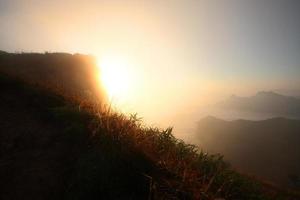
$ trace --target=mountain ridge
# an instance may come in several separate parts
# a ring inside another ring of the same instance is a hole
[[[275,115],[273,116],[291,117],[300,118],[300,99],[292,96],[288,96],[282,95],[272,91],[258,91],[255,96],[243,97],[233,95],[224,101],[218,103],[214,106],[217,108],[228,110],[242,111],[246,111],[260,113],[270,113]]]
[[[298,144],[300,143],[300,120],[278,117],[262,120],[244,120],[244,119],[228,121],[218,119],[214,117],[209,117],[198,121],[198,126],[195,135],[194,141],[202,148],[207,150],[211,153],[219,153],[223,154],[225,159],[229,161],[235,167],[247,173],[253,174],[276,183],[287,186],[293,184],[289,182],[289,175],[294,174],[300,175],[300,148]]]

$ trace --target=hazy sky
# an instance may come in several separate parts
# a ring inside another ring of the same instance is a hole
[[[108,55],[114,58],[126,60],[133,74],[135,83],[127,98],[133,111],[139,112],[144,116],[148,115],[157,118],[155,114],[159,110],[162,117],[178,111],[210,103],[230,94],[250,95],[259,90],[300,90],[300,0],[163,0],[133,1],[69,0],[36,1],[32,0],[0,0],[0,49],[8,51],[57,51],[86,53],[95,55],[100,59]]]

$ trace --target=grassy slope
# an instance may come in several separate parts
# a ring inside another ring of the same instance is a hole
[[[135,115],[127,116],[111,111],[89,103],[82,104],[82,99],[70,99],[66,96],[58,95],[52,91],[40,89],[1,75],[0,82],[1,95],[0,100],[1,115],[0,126],[0,199],[97,199],[101,198],[110,199],[212,199],[219,197],[227,199],[275,199],[283,194],[269,187],[261,187],[257,182],[234,171],[217,155],[209,155],[198,151],[196,147],[187,144],[173,137],[170,129],[163,130],[144,126]],[[297,197],[293,198],[290,194],[288,199],[297,199]]]
[[[219,156],[210,156],[202,153],[196,154],[194,147],[177,140],[171,135],[170,129],[163,131],[151,128],[142,127],[135,117],[128,118],[120,114],[111,112],[97,112],[98,116],[91,110],[79,111],[75,103],[68,102],[64,98],[39,89],[35,89],[1,76],[0,83],[2,94],[0,100],[1,117],[0,146],[1,150],[0,159],[0,189],[1,199],[91,199],[95,198],[122,199],[146,199],[150,196],[155,199],[165,198],[186,199],[200,198],[205,199],[212,199],[217,196],[232,199],[263,199],[256,184],[232,171],[228,167]]]
[[[42,90],[36,90],[5,78],[1,77],[0,84],[1,93],[0,104],[1,115],[0,119],[0,178],[0,199],[24,199],[80,199],[92,197],[110,197],[115,200],[121,197],[148,197],[147,179],[142,176],[140,171],[133,166],[129,156],[121,155],[117,145],[115,149],[109,140],[102,141],[91,140],[88,128],[88,123],[92,118],[91,114],[77,111],[78,106],[66,102],[63,98]],[[139,162],[139,158],[135,157],[135,162]]]

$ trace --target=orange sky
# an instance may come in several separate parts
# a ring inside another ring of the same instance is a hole
[[[187,112],[197,109],[204,105],[211,104],[232,94],[245,95],[251,95],[260,90],[300,90],[299,41],[300,27],[299,23],[298,4],[294,5],[292,1],[247,1],[226,0],[222,1],[213,0],[185,1],[174,0],[158,1],[114,1],[85,1],[81,0],[71,1],[57,1],[13,0],[9,1],[0,1],[0,49],[8,51],[50,51],[77,52],[96,55],[100,64],[102,60],[117,60],[124,63],[123,67],[129,69],[130,87],[121,98],[116,97],[114,101],[123,109],[130,112],[137,112],[151,123],[172,125],[172,116]]]

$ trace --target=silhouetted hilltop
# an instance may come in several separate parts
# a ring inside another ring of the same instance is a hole
[[[0,50],[0,55],[5,54],[9,54],[7,52]]]
[[[92,69],[96,65],[89,56],[56,53],[52,54],[45,54],[10,54],[0,57],[0,91],[0,199],[107,199],[237,199],[250,200],[273,199],[281,197],[287,199],[296,199],[300,196],[297,193],[274,187],[234,171],[219,155],[208,154],[194,146],[177,139],[172,134],[172,128],[163,129],[145,126],[136,115],[125,115],[99,105],[100,99],[89,98],[82,90],[94,91],[88,87],[94,84]],[[76,95],[76,101],[69,97]],[[207,118],[212,121],[217,119]]]
[[[220,153],[224,155],[226,160],[230,161],[233,166],[244,172],[256,175],[270,181],[287,186],[300,188],[300,182],[294,182],[289,178],[292,176],[300,177],[300,120],[294,120],[282,118],[275,118],[259,121],[240,120],[230,121],[226,121],[210,117],[203,118],[198,124],[196,140],[200,147],[207,150],[212,153]],[[265,96],[265,94],[257,94],[261,95]]]
[[[281,95],[271,91],[269,92],[261,91],[263,92],[258,92],[255,96],[247,97],[240,97],[233,95],[228,99],[224,101],[217,104],[216,107],[229,110],[246,111],[262,113],[271,113],[278,116],[284,115],[288,115],[292,117],[300,117],[300,99],[294,97]]]
[[[99,70],[96,64],[95,58],[91,56],[79,54],[59,53],[0,53],[0,72],[4,73],[10,76],[33,84],[37,84],[43,87],[48,87],[69,95],[81,96],[85,96],[85,98],[93,98],[104,99],[105,97],[104,91],[101,86],[99,78]]]

